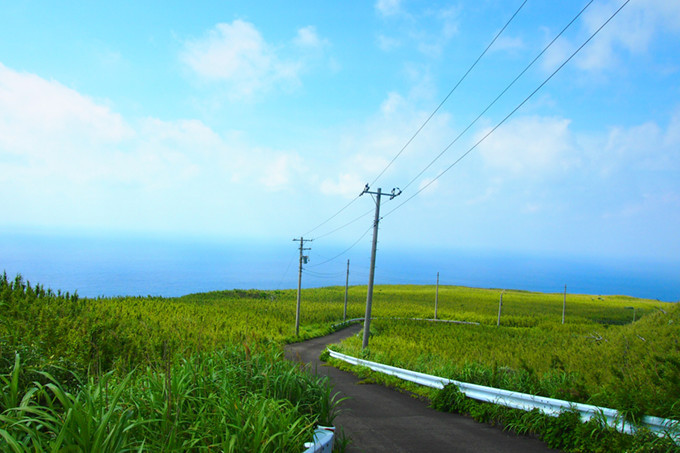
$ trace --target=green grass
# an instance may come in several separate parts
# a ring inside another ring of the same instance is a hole
[[[180,298],[126,297],[89,299],[52,291],[4,276],[0,280],[0,384],[3,388],[0,435],[7,448],[32,442],[56,442],[62,435],[82,446],[77,433],[86,433],[87,442],[109,442],[117,448],[124,442],[132,448],[178,450],[198,445],[218,449],[257,449],[271,438],[298,438],[284,426],[295,426],[295,433],[309,433],[310,413],[299,403],[295,392],[271,395],[268,390],[235,407],[210,404],[217,391],[206,381],[196,387],[197,375],[211,368],[200,360],[220,361],[220,354],[236,350],[251,357],[240,366],[256,370],[252,357],[266,357],[265,362],[279,363],[283,344],[329,333],[343,317],[344,286],[303,290],[300,337],[294,335],[296,291],[233,290],[188,295]],[[566,325],[561,325],[563,293],[504,292],[501,326],[496,328],[500,290],[442,286],[439,290],[439,319],[477,322],[478,326],[408,321],[402,318],[433,318],[435,286],[383,286],[375,287],[371,343],[368,351],[361,352],[358,337],[341,344],[344,352],[403,367],[467,381],[618,408],[633,418],[648,414],[676,418],[680,409],[680,362],[678,305],[621,296],[567,295]],[[349,289],[348,318],[362,317],[365,309],[366,287],[356,286]],[[323,384],[313,397],[321,413],[335,404]],[[267,372],[264,387],[270,389],[291,374],[284,367],[273,374]],[[237,385],[243,374],[229,374],[223,380]],[[255,444],[241,444],[240,436],[260,438]],[[246,425],[254,427],[246,434],[233,434]],[[15,372],[16,351],[21,358],[20,372]],[[278,415],[254,422],[264,412]],[[249,376],[254,383],[262,373],[254,373]],[[17,410],[24,402],[34,409]],[[217,425],[232,427],[218,433]],[[62,428],[76,422],[78,429]]]
[[[325,378],[316,377],[271,353],[250,354],[241,347],[208,353],[196,354],[184,359],[175,358],[161,369],[147,368],[134,370],[126,375],[118,376],[112,372],[86,379],[73,390],[66,389],[60,381],[45,372],[46,384],[35,382],[22,389],[18,384],[22,366],[18,353],[11,371],[7,374],[0,374],[3,396],[0,412],[0,450],[5,451],[86,451],[109,452],[132,451],[187,451],[197,449],[242,452],[302,451],[304,442],[310,440],[317,424],[332,424],[338,402]]]

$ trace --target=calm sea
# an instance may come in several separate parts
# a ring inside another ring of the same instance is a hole
[[[56,290],[75,292],[86,297],[129,295],[179,296],[192,293],[236,288],[283,289],[296,287],[299,253],[295,242],[262,244],[247,242],[235,243],[143,238],[113,238],[36,234],[0,233],[0,271],[6,271],[11,279],[19,273],[33,284],[38,283]],[[379,251],[376,269],[376,284],[434,284],[439,271],[441,284],[551,292],[562,292],[566,283],[568,292],[591,294],[620,294],[672,302],[680,300],[680,262],[669,262],[584,259],[487,252],[455,251],[408,251],[387,249]],[[370,237],[366,244],[361,244],[340,258],[324,263],[342,251],[314,243],[303,276],[303,287],[344,286],[348,259],[350,259],[350,286],[367,284],[370,253]]]

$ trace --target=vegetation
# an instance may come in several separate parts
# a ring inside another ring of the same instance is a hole
[[[35,382],[23,387],[19,385],[21,374],[28,371],[22,367],[18,353],[11,373],[0,376],[3,387],[3,399],[0,405],[0,446],[3,451],[60,451],[67,446],[72,451],[114,452],[131,450],[166,451],[187,451],[198,447],[223,451],[302,451],[303,442],[310,440],[315,425],[332,423],[336,401],[323,379],[312,376],[274,354],[262,353],[250,356],[240,347],[215,352],[193,355],[186,359],[174,359],[161,370],[145,367],[120,377],[110,371],[96,379],[92,377],[82,382],[76,377],[77,385],[70,391],[57,379],[45,372],[40,373],[48,383]]]
[[[402,320],[376,320],[373,324],[369,353],[371,360],[462,381],[555,398],[613,408],[629,413],[634,417],[650,415],[672,418],[680,416],[680,344],[680,306],[672,305],[664,312],[658,311],[633,324],[616,328],[580,324],[567,326],[549,322],[529,328],[463,325]],[[341,345],[342,352],[356,356],[361,354],[361,338],[351,338]]]
[[[634,436],[620,433],[608,425],[605,417],[594,417],[586,423],[582,423],[578,411],[564,411],[557,417],[548,416],[536,409],[531,411],[518,410],[472,400],[468,398],[454,385],[449,385],[436,394],[432,401],[432,406],[439,410],[467,414],[479,422],[497,424],[521,434],[534,433],[550,447],[571,452],[656,452],[661,453],[676,452],[680,449],[669,437],[660,437],[641,428]]]
[[[332,424],[338,402],[326,378],[319,378],[283,359],[277,342],[285,339],[284,319],[272,294],[256,291],[232,291],[177,299],[143,298],[83,299],[74,294],[54,293],[39,286],[33,287],[19,277],[10,282],[5,275],[0,280],[0,384],[0,451],[93,451],[185,451],[199,448],[226,451],[302,451],[304,442],[310,440],[316,424]]]
[[[341,352],[404,368],[462,381],[617,409],[630,422],[637,423],[645,414],[680,420],[680,305],[616,296],[567,295],[566,323],[561,323],[563,294],[545,294],[511,291],[504,292],[501,325],[497,326],[500,290],[483,290],[451,287],[439,288],[439,318],[479,322],[479,325],[429,322],[405,319],[432,317],[434,306],[434,287],[382,287],[372,311],[379,318],[372,322],[369,349],[361,350],[361,337],[351,337],[333,348]],[[481,421],[494,421],[517,431],[537,433],[552,445],[572,451],[636,451],[638,442],[665,451],[673,446],[643,432],[634,438],[597,431],[604,444],[619,445],[605,450],[592,444],[590,450],[577,443],[560,445],[546,437],[550,431],[556,439],[557,419],[543,418],[536,424],[510,410],[468,401],[464,407],[453,405],[451,409],[472,415]],[[394,385],[389,378],[376,377],[368,373],[371,378]],[[585,427],[571,430],[577,434],[582,429],[595,429],[592,423]],[[437,397],[428,391],[417,391],[437,401]],[[358,374],[366,376],[366,370],[359,369]]]
[[[201,448],[254,451],[300,450],[301,441],[310,439],[313,425],[332,421],[336,404],[327,381],[309,376],[281,358],[281,344],[329,333],[343,317],[344,286],[303,290],[301,337],[294,337],[295,291],[232,290],[190,295],[181,298],[127,297],[89,299],[51,290],[3,275],[0,279],[0,385],[3,399],[0,408],[0,450],[21,451],[59,450],[58,446],[72,445],[83,451],[91,449],[182,451]],[[340,346],[344,352],[411,369],[476,383],[617,408],[636,421],[642,414],[678,418],[680,387],[679,306],[621,296],[567,295],[566,325],[561,324],[563,295],[505,291],[500,328],[496,326],[500,290],[446,286],[439,289],[438,318],[480,323],[473,325],[411,321],[405,318],[433,318],[434,286],[376,286],[374,296],[371,348],[361,352],[359,338],[349,339]],[[350,287],[347,318],[364,316],[366,287]],[[500,423],[522,432],[528,424],[503,414]]]

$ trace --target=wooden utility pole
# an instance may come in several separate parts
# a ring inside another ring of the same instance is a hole
[[[565,320],[566,302],[566,298],[567,286],[565,283],[564,292],[563,304],[562,319],[562,324],[565,324]]]
[[[375,268],[377,242],[379,221],[380,219],[380,205],[382,193],[381,188],[378,188],[377,192],[370,192],[368,183],[364,189],[364,191],[359,195],[368,194],[376,195],[376,206],[373,230],[371,261],[368,286],[366,308],[364,322],[364,329],[363,334],[362,349],[367,348],[369,340],[373,292]],[[401,194],[401,190],[394,188],[391,193],[390,198],[391,199]]]
[[[305,250],[311,250],[311,248],[304,248],[304,242],[310,242],[314,239],[304,239],[302,236],[298,239],[293,239],[294,242],[300,241],[299,252],[300,252],[299,263],[299,273],[298,277],[297,300],[296,310],[295,329],[295,335],[299,336],[300,315],[301,297],[301,283],[303,261],[305,265],[308,260],[308,256],[303,255]]]
[[[346,321],[347,313],[348,291],[349,271],[350,261],[348,258],[347,263],[346,281],[345,290],[344,301],[343,322],[345,322]]]
[[[501,293],[499,302],[498,317],[497,323],[497,327],[500,326],[501,312],[502,308],[502,304],[503,294],[505,290],[504,289]]]
[[[439,282],[439,272],[437,272],[436,287],[435,304],[434,317],[435,321],[437,319],[438,303]]]

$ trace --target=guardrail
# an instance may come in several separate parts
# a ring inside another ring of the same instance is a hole
[[[480,324],[477,322],[467,321],[449,320],[443,319],[421,318],[413,318],[391,317],[371,317],[371,320],[381,319],[402,320],[424,321],[431,322],[448,323],[459,324],[476,325]],[[332,328],[337,329],[344,326],[347,326],[353,323],[362,321],[366,318],[360,317],[362,318],[356,318],[348,319],[340,323],[332,325]]]
[[[455,384],[468,397],[477,400],[529,411],[537,408],[548,415],[555,416],[566,410],[576,409],[581,415],[582,420],[587,421],[594,417],[601,416],[605,417],[609,425],[622,432],[630,434],[635,432],[635,426],[624,423],[624,417],[615,410],[596,406],[560,400],[462,382],[395,367],[346,355],[329,349],[330,356],[354,365],[365,366],[375,371],[390,375],[425,386],[441,389],[448,384]],[[642,424],[658,435],[669,435],[676,443],[680,443],[680,422],[675,420],[649,416],[645,416],[642,420]]]
[[[303,453],[331,453],[333,448],[334,440],[334,427],[327,427],[319,425],[315,431],[312,442],[308,442],[304,445],[306,449]]]

